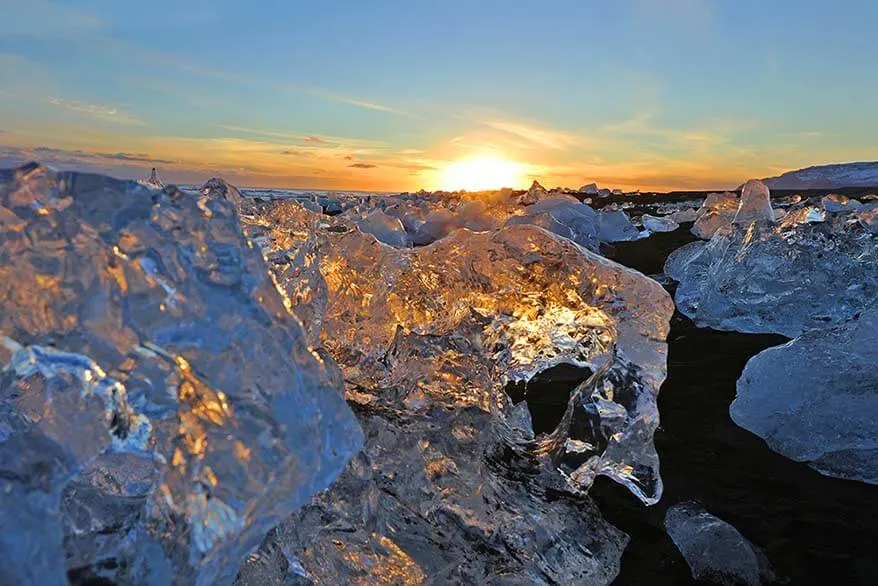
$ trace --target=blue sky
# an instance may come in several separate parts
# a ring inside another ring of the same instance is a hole
[[[522,180],[574,186],[595,180],[608,185],[649,189],[735,186],[747,178],[823,162],[878,159],[877,44],[871,40],[878,14],[876,2],[667,0],[525,2],[517,0],[323,2],[270,0],[258,2],[186,0],[133,3],[110,0],[0,0],[5,23],[0,31],[0,156],[8,163],[38,157],[61,167],[87,168],[134,177],[156,164],[173,180],[199,181],[218,173],[245,185],[378,189],[437,188],[444,169],[457,160],[483,155],[517,162]]]

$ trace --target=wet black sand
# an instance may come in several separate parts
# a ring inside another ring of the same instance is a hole
[[[673,319],[669,342],[668,376],[660,395],[661,426],[655,437],[665,489],[661,503],[646,509],[622,487],[601,478],[592,491],[606,518],[631,536],[616,584],[684,584],[692,582],[687,565],[663,530],[663,518],[667,508],[683,500],[697,499],[712,513],[734,525],[747,538],[762,548],[779,574],[792,584],[817,585],[878,584],[878,486],[825,477],[807,467],[772,453],[761,439],[734,425],[727,410],[735,395],[735,383],[748,359],[764,349],[787,341],[778,335],[752,335],[695,328],[691,321],[678,314]],[[612,253],[615,260],[650,275],[660,271],[664,256],[692,239],[687,225],[672,233],[655,235],[647,240],[617,245]]]

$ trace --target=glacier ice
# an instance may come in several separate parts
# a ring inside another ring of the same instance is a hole
[[[763,438],[771,449],[793,460],[808,463],[823,474],[878,484],[878,323],[878,306],[874,305],[851,320],[829,329],[807,332],[785,345],[766,350],[749,360],[737,384],[737,396],[730,408],[731,418],[740,426]]]
[[[590,195],[594,196],[598,195],[599,191],[598,187],[596,183],[589,183],[591,184],[583,185],[579,190],[579,192],[586,195]]]
[[[656,283],[533,226],[515,225],[493,232],[457,231],[427,247],[406,250],[387,248],[357,232],[322,232],[319,237],[319,268],[328,289],[327,311],[323,319],[322,343],[344,369],[346,382],[356,388],[358,400],[373,401],[378,390],[392,388],[409,407],[451,400],[501,414],[509,407],[501,390],[507,381],[525,381],[561,363],[590,369],[595,375],[571,399],[572,428],[580,426],[577,421],[614,413],[613,423],[588,440],[595,447],[589,461],[572,471],[571,485],[587,487],[595,473],[608,474],[651,503],[661,490],[651,438],[655,423],[654,399],[665,373],[665,337],[672,307],[664,290]],[[285,287],[282,274],[276,274],[281,288]]]
[[[743,187],[739,206],[733,220],[734,224],[743,225],[747,225],[757,221],[766,221],[771,222],[775,221],[775,215],[771,203],[769,190],[764,183],[758,180],[753,179],[746,182]]]
[[[598,214],[599,237],[601,241],[610,243],[636,240],[648,236],[648,234],[642,233],[632,223],[628,215],[622,210],[603,208]]]
[[[695,580],[731,586],[738,585],[757,586],[776,582],[777,577],[769,561],[761,550],[741,535],[735,527],[706,511],[699,503],[689,501],[675,505],[667,511],[664,524],[667,532],[689,566]]]
[[[600,239],[600,227],[598,214],[590,207],[569,196],[557,196],[543,199],[537,203],[528,207],[522,215],[513,216],[506,221],[507,226],[528,224],[538,226],[548,231],[568,239],[588,249],[595,251],[599,249]]]
[[[821,201],[824,209],[829,213],[840,213],[856,211],[862,207],[862,203],[857,200],[849,198],[845,196],[837,194],[829,194],[831,195],[824,196]]]
[[[732,223],[737,213],[740,203],[735,193],[710,193],[696,213],[695,223],[690,231],[697,237],[708,240],[715,234],[717,230]]]
[[[0,377],[0,460],[4,481],[0,574],[5,582],[65,583],[67,570],[78,569],[121,582],[231,583],[245,555],[259,545],[268,530],[333,481],[362,443],[362,433],[343,398],[330,360],[309,350],[300,322],[287,310],[258,249],[242,232],[235,206],[237,191],[216,180],[197,193],[169,187],[161,191],[96,175],[57,172],[35,164],[0,172],[0,341],[0,361],[6,365]]]
[[[671,232],[679,228],[679,223],[668,217],[658,217],[647,214],[645,214],[641,217],[641,221],[645,229],[651,232]]]
[[[869,204],[857,212],[857,219],[862,226],[873,234],[878,234],[878,204]]]
[[[389,573],[401,582],[608,583],[615,577],[626,537],[604,521],[585,493],[597,474],[612,477],[650,504],[660,497],[661,484],[652,436],[659,421],[655,397],[665,376],[666,338],[673,303],[658,284],[533,225],[511,225],[497,231],[458,230],[427,246],[410,249],[389,248],[357,231],[320,230],[306,237],[316,239],[320,272],[328,289],[320,343],[341,365],[348,396],[366,433],[366,446],[335,485],[274,531],[245,565],[241,576],[309,575],[318,582],[336,583],[343,577],[355,576],[367,582]],[[527,408],[540,387],[525,385],[525,401],[516,404],[504,390],[508,383],[531,381],[556,366],[567,364],[582,370],[584,383],[571,385],[551,429],[536,431]],[[282,273],[275,273],[280,287],[285,288]],[[565,497],[548,499],[549,491]]]
[[[794,210],[789,215],[791,222],[775,225],[759,221],[748,226],[729,226],[717,232],[710,241],[690,243],[671,254],[665,264],[665,274],[678,282],[675,298],[678,309],[701,326],[750,333],[776,333],[794,337],[806,331],[824,328],[847,320],[870,305],[878,294],[878,239],[851,215],[838,215],[824,222],[796,223],[800,219]],[[807,220],[810,211],[803,214]]]
[[[396,247],[406,247],[411,245],[411,238],[407,233],[400,219],[395,217],[389,216],[378,208],[356,223],[361,232],[373,235],[380,242]]]
[[[142,184],[148,187],[159,189],[163,189],[165,186],[164,182],[161,179],[156,168],[152,168],[149,178],[141,181]]]

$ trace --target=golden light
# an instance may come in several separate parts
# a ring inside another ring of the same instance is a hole
[[[525,180],[524,167],[520,164],[512,161],[489,156],[473,158],[459,160],[452,163],[441,172],[440,189],[447,191],[483,191],[508,187],[514,188],[520,187]]]

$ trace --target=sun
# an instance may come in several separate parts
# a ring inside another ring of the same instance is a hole
[[[441,189],[447,191],[484,191],[508,187],[512,188],[519,187],[524,179],[524,170],[522,165],[512,161],[490,156],[464,159],[453,162],[443,170],[440,181]]]

